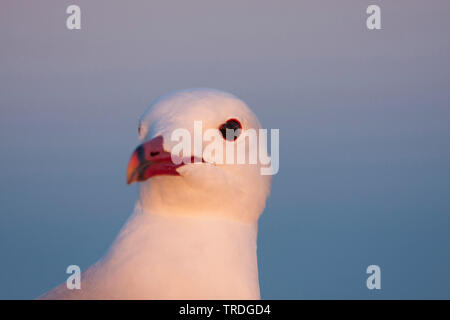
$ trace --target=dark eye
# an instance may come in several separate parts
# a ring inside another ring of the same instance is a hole
[[[219,129],[224,139],[231,141],[232,141],[236,140],[239,136],[241,132],[242,127],[240,122],[238,120],[234,119],[229,119],[231,120],[228,120],[219,127]]]

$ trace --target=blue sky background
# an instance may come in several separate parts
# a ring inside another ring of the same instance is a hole
[[[0,298],[34,298],[66,279],[65,268],[74,263],[85,269],[104,253],[133,209],[137,188],[124,184],[127,161],[137,142],[137,118],[156,97],[173,90],[191,87],[211,87],[228,91],[242,98],[258,114],[265,128],[280,128],[280,171],[274,180],[272,195],[260,222],[259,247],[260,278],[262,297],[275,299],[342,298],[450,298],[450,36],[450,1],[311,1],[47,1],[6,0],[0,4]],[[70,31],[65,28],[66,9],[71,3],[82,6],[82,31]],[[382,6],[382,31],[367,31],[365,10],[370,3]],[[381,291],[368,291],[365,270],[370,263],[380,265],[382,273]]]

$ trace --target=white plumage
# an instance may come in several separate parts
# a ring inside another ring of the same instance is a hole
[[[184,165],[176,169],[179,175],[157,175],[141,182],[139,196],[133,213],[110,248],[106,255],[81,275],[81,290],[69,290],[64,283],[41,297],[47,299],[260,299],[257,263],[257,221],[264,208],[266,199],[270,191],[271,177],[260,175],[260,164],[222,164],[196,163]],[[260,125],[256,117],[244,103],[233,95],[213,89],[191,89],[175,92],[160,98],[141,116],[139,135],[143,143],[161,135],[164,139],[163,149],[169,152],[175,143],[171,141],[171,132],[179,127],[192,131],[194,121],[202,121],[204,129],[217,128],[230,118],[239,119],[244,130],[252,128],[259,129]],[[238,139],[232,143],[245,143],[244,139]]]

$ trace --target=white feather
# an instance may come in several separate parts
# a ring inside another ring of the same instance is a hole
[[[44,299],[260,299],[256,249],[257,235],[257,221],[264,208],[266,199],[270,190],[271,176],[261,176],[258,165],[202,164],[186,164],[178,169],[180,176],[156,176],[140,184],[140,194],[134,212],[104,257],[81,275],[81,290],[68,290],[65,283],[40,297]],[[188,89],[161,97],[145,112],[140,121],[140,138],[144,141],[163,134],[165,150],[170,150],[173,145],[170,140],[170,132],[178,127],[192,130],[194,120],[202,120],[203,129],[216,128],[230,118],[238,118],[244,129],[259,129],[260,125],[256,117],[242,101],[230,94],[210,89]],[[235,143],[245,143],[238,139]]]

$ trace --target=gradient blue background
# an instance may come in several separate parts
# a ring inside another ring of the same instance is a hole
[[[259,249],[260,278],[262,298],[450,298],[450,36],[450,1],[401,0],[391,1],[117,1],[27,1],[7,0],[0,3],[0,298],[34,298],[66,279],[65,268],[74,263],[85,269],[104,253],[133,209],[137,187],[124,184],[127,161],[137,142],[137,118],[157,96],[176,89],[203,86],[230,91],[246,101],[259,116],[265,128],[279,128],[281,138],[280,173],[275,177],[270,200],[260,222]],[[67,5],[80,4],[82,11],[82,31],[68,31],[65,26]],[[383,31],[368,31],[365,25],[367,5],[381,5]],[[381,265],[383,289],[371,291],[366,288],[366,267],[371,264]]]

